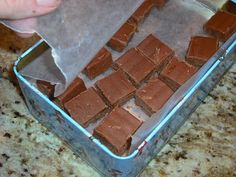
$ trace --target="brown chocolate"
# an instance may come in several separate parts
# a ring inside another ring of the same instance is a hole
[[[154,7],[157,7],[159,9],[163,7],[167,2],[169,0],[152,0],[154,5],[156,6]]]
[[[89,64],[85,67],[84,72],[90,79],[93,79],[107,70],[112,64],[112,56],[110,52],[105,48],[102,48],[96,55]]]
[[[142,23],[144,21],[145,17],[147,17],[152,9],[153,8],[153,4],[152,0],[145,0],[142,4],[134,13],[129,20],[132,22],[137,24],[137,25]]]
[[[235,32],[236,32],[236,15],[231,14],[227,12],[222,11],[218,11],[215,15],[212,16],[209,20],[204,26],[204,30],[210,34],[211,34],[216,37],[220,40],[225,41]]]
[[[234,2],[230,0],[228,0],[225,5],[225,9],[229,12],[233,14],[236,14],[236,2]]]
[[[173,94],[174,93],[171,88],[170,88],[162,81],[157,77],[156,77],[149,80],[146,86],[136,92],[135,97],[136,104],[142,108],[146,114],[150,116],[154,113],[158,112]]]
[[[51,98],[53,96],[54,90],[54,85],[53,85],[50,83],[46,81],[38,80],[37,79],[36,83],[39,90],[48,97]]]
[[[120,155],[122,155],[127,149],[128,151],[131,141],[131,137],[141,125],[142,121],[138,119],[122,108],[120,108],[116,107],[95,129],[94,132],[94,136],[97,137],[104,143],[114,152]]]
[[[160,79],[168,85],[171,89],[175,91],[189,79],[191,78],[197,70],[198,69],[191,65],[190,65],[185,62],[180,60],[175,57],[173,57],[173,58],[167,66],[167,67],[163,69],[163,70],[160,74]]]
[[[130,41],[134,34],[137,28],[137,26],[133,24],[126,22],[115,34],[110,40],[107,44],[108,46],[114,50],[119,51],[117,52],[122,52],[126,46],[127,46],[129,41]]]
[[[174,51],[171,49],[169,47],[154,36],[151,34],[143,40],[137,47],[137,49],[141,51],[145,55],[155,64],[158,70],[161,70],[170,60],[173,56],[174,55]]]
[[[202,66],[205,62],[207,62],[209,58],[211,58],[218,49],[219,47],[219,42],[217,38],[212,37],[194,36],[193,38],[192,36],[189,46],[188,51],[186,55],[186,61],[191,64],[198,67]]]
[[[74,120],[80,124],[81,126],[86,127],[88,126],[88,124],[102,117],[106,113],[107,107],[106,105],[101,98],[97,93],[94,88],[89,88],[89,89],[81,93],[69,101],[64,104],[66,110]]]
[[[137,50],[133,48],[129,50],[123,55],[115,62],[116,66],[123,70],[129,77],[132,83],[137,87],[149,78],[153,72],[155,68],[155,65],[143,54]]]
[[[86,90],[86,87],[83,80],[81,78],[77,77],[68,87],[62,94],[56,97],[56,103],[60,105],[61,106],[62,106],[67,102],[82,92]]]
[[[126,77],[126,75],[120,70],[118,70],[110,75],[96,82],[96,86],[100,92],[103,97],[104,97],[106,101],[110,106],[119,105],[123,104],[128,99],[133,96],[133,95],[135,91],[135,87],[133,86],[132,85]]]

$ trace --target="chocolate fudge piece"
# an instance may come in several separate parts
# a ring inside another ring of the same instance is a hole
[[[211,17],[207,23],[203,27],[205,31],[211,34],[216,37],[220,40],[225,41],[235,32],[236,32],[236,15],[231,14],[227,12],[222,11],[218,11],[216,14]]]
[[[163,7],[167,2],[169,0],[152,0],[154,5],[156,6],[154,7],[157,7],[159,9]]]
[[[39,90],[49,98],[51,98],[53,96],[54,90],[54,85],[53,85],[50,83],[46,81],[38,80],[37,79],[36,83]]]
[[[231,0],[227,1],[225,5],[225,9],[229,12],[233,14],[236,14],[236,1],[232,2],[234,1]]]
[[[194,75],[194,74],[197,70],[198,69],[191,65],[190,65],[185,62],[180,60],[175,57],[174,57],[168,65],[163,70],[160,74],[160,79],[168,85],[171,89],[175,91],[176,90],[187,81],[190,77]]]
[[[152,1],[154,0],[145,0],[142,4],[133,14],[129,20],[129,21],[137,24],[137,25],[142,23],[144,21],[145,17],[147,17],[152,9],[153,7],[153,3]]]
[[[219,42],[217,38],[212,37],[194,36],[193,38],[192,36],[189,46],[188,51],[186,55],[186,61],[191,64],[198,67],[202,66],[205,62],[207,62],[209,58],[211,58],[218,49],[219,47]]]
[[[114,50],[119,51],[117,52],[122,52],[126,46],[127,46],[129,41],[130,41],[134,34],[137,28],[138,27],[134,24],[133,24],[126,22],[115,34],[109,41],[107,44],[108,46]]]
[[[74,120],[80,124],[81,126],[86,127],[88,126],[88,124],[102,117],[106,113],[107,109],[106,110],[107,106],[106,105],[98,94],[95,90],[94,88],[89,88],[89,89],[81,93],[69,101],[64,104],[66,110]]]
[[[138,119],[122,108],[120,108],[116,107],[94,130],[94,136],[97,137],[104,143],[114,152],[120,155],[122,155],[125,151],[129,149],[131,142],[131,137],[141,125],[142,121]]]
[[[86,87],[83,80],[81,78],[77,77],[68,87],[62,94],[56,97],[56,102],[59,106],[63,107],[64,104],[82,92],[86,90]]]
[[[141,89],[137,90],[135,97],[136,104],[141,107],[144,111],[145,112],[150,116],[154,113],[158,112],[162,107],[168,100],[172,95],[174,93],[171,88],[170,88],[162,81],[157,77],[150,79],[146,85]]]
[[[171,49],[169,47],[154,36],[151,34],[143,40],[137,47],[137,49],[144,53],[156,66],[158,70],[161,70],[170,60],[173,56],[174,55],[174,51]]]
[[[129,50],[116,61],[115,64],[118,68],[122,69],[128,76],[133,84],[137,87],[149,78],[153,72],[155,68],[155,65],[143,54],[137,50],[133,48]]]
[[[89,64],[85,67],[84,72],[90,79],[93,79],[107,70],[112,64],[112,56],[110,52],[105,48],[102,48],[96,55]]]
[[[124,73],[120,70],[118,70],[110,75],[96,82],[96,86],[100,92],[101,94],[105,99],[107,104],[111,106],[117,105],[121,105],[122,104],[130,98],[132,97],[136,89],[135,88],[129,81]]]

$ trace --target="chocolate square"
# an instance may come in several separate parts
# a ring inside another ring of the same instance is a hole
[[[159,9],[161,8],[166,4],[168,0],[153,0],[154,5]]]
[[[208,61],[208,59],[212,57],[218,49],[219,47],[219,42],[217,38],[212,37],[194,36],[193,38],[192,36],[189,46],[188,51],[186,55],[186,61],[191,64],[198,67],[202,66],[204,63]]]
[[[124,73],[120,70],[118,70],[110,75],[96,82],[96,86],[100,92],[101,94],[105,99],[107,104],[111,106],[118,105],[120,105],[127,101],[128,99],[132,97],[136,89],[135,88],[129,81]]]
[[[69,101],[64,104],[66,110],[74,120],[80,124],[81,126],[86,127],[88,126],[88,124],[102,117],[106,113],[107,109],[106,110],[107,106],[106,105],[101,98],[97,93],[94,88],[89,88],[89,89],[81,93]]]
[[[60,106],[62,106],[67,102],[82,92],[86,90],[86,87],[83,80],[81,78],[77,77],[68,87],[61,95],[57,96],[55,102],[56,100],[56,103]]]
[[[133,24],[126,22],[115,34],[109,41],[107,44],[108,46],[114,50],[119,51],[117,52],[122,52],[128,44],[129,40],[130,41],[134,34],[137,28],[138,27],[134,24]]]
[[[171,88],[170,88],[162,81],[157,77],[150,79],[146,85],[141,89],[137,90],[135,97],[136,104],[142,108],[146,114],[150,116],[154,113],[158,112],[173,94],[174,93]]]
[[[105,48],[102,48],[96,55],[89,64],[85,67],[84,72],[90,79],[93,79],[107,70],[112,64],[112,56],[110,52]]]
[[[122,155],[125,151],[129,149],[131,141],[131,137],[141,125],[142,121],[138,119],[122,108],[120,108],[116,107],[94,130],[94,136],[97,137],[104,143],[114,152],[120,155]]]
[[[167,66],[167,67],[163,69],[163,70],[160,74],[160,79],[168,85],[171,89],[175,91],[189,79],[192,77],[197,70],[198,69],[191,65],[190,65],[185,62],[180,60],[175,57],[173,57],[173,58]]]
[[[152,9],[153,8],[153,4],[152,0],[145,0],[142,4],[133,14],[129,20],[130,21],[137,24],[137,25],[141,24],[144,20],[146,16],[147,17]]]
[[[38,80],[37,79],[36,84],[39,90],[49,98],[51,98],[53,96],[54,92],[54,88],[55,86],[48,82],[46,81]]]
[[[153,72],[155,68],[155,66],[145,55],[133,48],[129,50],[123,55],[115,62],[116,66],[123,70],[129,77],[132,83],[137,87],[138,87],[150,77]]]
[[[213,15],[203,27],[205,31],[211,34],[216,37],[220,40],[225,41],[235,32],[236,32],[236,15],[231,14],[227,12],[222,11],[218,11],[215,15]]]
[[[171,49],[169,47],[154,36],[151,34],[143,40],[137,47],[137,49],[144,53],[156,66],[158,70],[161,70],[170,60],[173,56],[174,55],[174,51]]]

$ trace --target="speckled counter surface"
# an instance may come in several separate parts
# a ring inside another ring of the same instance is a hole
[[[38,37],[24,40],[20,39],[4,27],[0,26],[0,177],[14,176],[51,177],[61,176],[64,177],[95,177],[100,175],[95,171],[81,159],[73,154],[73,152],[55,136],[38,123],[30,114],[27,109],[21,96],[16,84],[10,83],[11,77],[8,73],[11,65],[19,54],[34,43]],[[202,177],[235,177],[236,175],[236,63],[195,112],[165,147],[149,164],[141,175],[143,177],[152,177],[156,176],[167,177],[171,176],[176,177],[187,177],[191,176]]]

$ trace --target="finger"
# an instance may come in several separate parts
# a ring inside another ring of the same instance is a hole
[[[5,19],[20,19],[32,17],[42,15],[50,12],[56,9],[59,5],[61,1],[62,0],[0,0],[0,18]]]
[[[19,33],[26,33],[30,34],[34,33],[36,28],[37,28],[37,20],[34,16],[33,18],[22,19],[18,20],[12,20],[8,22],[8,26],[12,29],[18,32]]]

